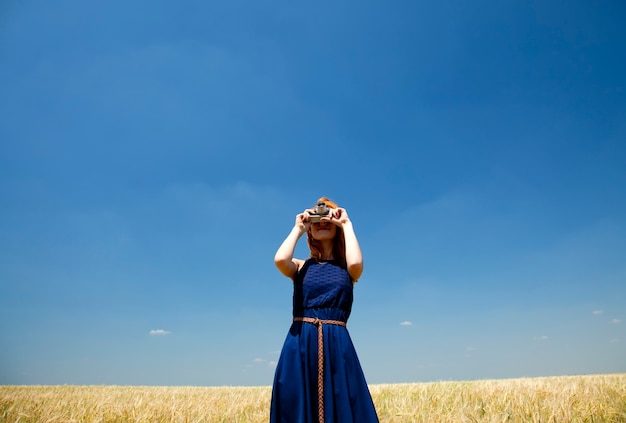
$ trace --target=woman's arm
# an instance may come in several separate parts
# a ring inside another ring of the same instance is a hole
[[[352,224],[345,209],[339,207],[334,213],[333,219],[335,219],[343,230],[345,241],[345,247],[347,271],[355,282],[359,279],[363,271],[363,259],[361,249]]]
[[[292,279],[293,279],[299,269],[304,261],[298,259],[294,259],[293,256],[297,243],[301,236],[306,233],[310,224],[308,221],[309,216],[308,211],[296,215],[296,223],[289,234],[282,243],[275,254],[274,262],[279,271],[284,275]]]

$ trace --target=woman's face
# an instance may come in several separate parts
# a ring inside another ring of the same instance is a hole
[[[313,238],[320,241],[327,240],[332,240],[335,238],[337,231],[337,227],[333,223],[325,221],[320,221],[322,222],[311,223],[311,234]]]

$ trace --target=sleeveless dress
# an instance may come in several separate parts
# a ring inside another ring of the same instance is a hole
[[[319,423],[318,410],[318,326],[307,322],[293,321],[283,346],[274,377],[270,413],[270,423]],[[367,423],[379,421],[358,357],[346,327],[334,324],[323,324],[324,382],[324,423]],[[294,318],[302,317],[347,322],[351,311],[353,299],[353,284],[347,271],[332,261],[320,261],[308,259],[294,278],[293,313]]]

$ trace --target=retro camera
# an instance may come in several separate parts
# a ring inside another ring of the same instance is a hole
[[[313,223],[321,222],[320,221],[322,217],[327,217],[330,213],[330,208],[328,208],[324,202],[319,202],[317,206],[313,208],[313,212],[310,215],[309,222]]]

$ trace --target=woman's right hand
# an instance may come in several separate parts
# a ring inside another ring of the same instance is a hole
[[[310,221],[310,215],[311,209],[307,209],[300,213],[296,216],[295,226],[299,229],[302,234],[308,232],[309,229],[311,224]]]

